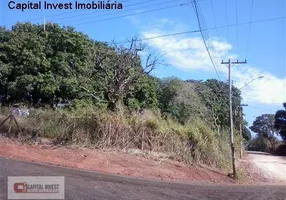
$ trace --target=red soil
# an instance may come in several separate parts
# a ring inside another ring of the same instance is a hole
[[[14,158],[27,161],[56,165],[66,167],[76,168],[108,173],[125,175],[148,178],[154,178],[166,180],[196,181],[200,181],[212,183],[235,183],[232,179],[221,173],[201,167],[193,165],[188,165],[170,160],[160,161],[140,156],[131,155],[126,153],[115,151],[108,151],[79,148],[72,148],[72,149],[64,147],[52,148],[53,147],[44,148],[40,146],[34,146],[23,144],[0,137],[0,156]]]

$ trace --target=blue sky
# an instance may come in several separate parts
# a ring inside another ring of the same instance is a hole
[[[254,81],[242,90],[243,102],[250,105],[244,109],[247,120],[251,125],[256,116],[265,113],[273,113],[282,108],[282,102],[286,100],[285,79],[286,75],[285,48],[286,44],[285,39],[285,12],[286,8],[285,0],[197,0],[203,17],[208,30],[204,32],[207,37],[207,44],[213,57],[222,80],[227,81],[226,66],[220,64],[222,59],[226,60],[230,57],[234,59],[247,59],[248,65],[237,65],[233,67],[233,80],[236,87],[241,87],[254,78],[263,75],[263,79]],[[0,24],[9,27],[18,21],[22,22],[29,21],[33,23],[43,23],[44,16],[48,21],[65,25],[70,25],[94,39],[102,41],[121,41],[134,36],[141,38],[152,37],[171,33],[198,30],[198,24],[194,9],[189,0],[128,0],[116,1],[123,3],[123,10],[27,10],[23,12],[18,10],[10,10],[7,6],[8,0],[2,0],[0,4]],[[171,65],[168,67],[158,67],[153,75],[160,77],[176,76],[185,79],[199,79],[218,78],[208,56],[199,33],[192,33],[165,37],[145,41],[150,52],[158,52],[164,54],[166,63]],[[73,0],[46,0],[51,3],[74,2]],[[80,0],[80,2],[91,2],[88,0]],[[18,2],[28,2],[21,0],[14,0]]]

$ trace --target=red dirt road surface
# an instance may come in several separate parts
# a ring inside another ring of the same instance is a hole
[[[38,163],[50,164],[60,166],[114,174],[126,175],[130,176],[155,179],[168,180],[193,181],[211,183],[215,183],[232,184],[236,183],[235,181],[224,174],[220,172],[212,170],[208,168],[194,165],[187,165],[183,163],[172,161],[166,159],[155,157],[148,157],[132,155],[121,151],[107,151],[83,148],[51,147],[40,145],[29,145],[20,143],[0,136],[0,156]],[[251,156],[246,156],[244,159],[239,161],[238,164],[239,171],[243,170],[243,181],[239,181],[239,183],[255,185],[266,184],[282,184],[277,179],[268,175],[256,165]]]
[[[128,154],[122,152],[94,150],[81,148],[69,149],[65,147],[53,148],[43,148],[39,146],[32,146],[13,142],[5,138],[0,137],[0,156],[8,157],[28,161],[55,165],[59,166],[75,168],[108,173],[126,175],[138,177],[162,179],[163,180],[199,181],[211,183],[224,183],[231,184],[235,182],[232,179],[221,173],[208,169],[196,166],[186,165],[182,163],[166,160],[157,160]]]

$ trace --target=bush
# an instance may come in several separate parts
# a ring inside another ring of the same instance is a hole
[[[281,156],[286,156],[286,144],[284,143],[280,144],[273,152],[273,154]]]
[[[211,130],[208,126],[200,120],[196,120],[189,124],[188,130],[189,144],[190,144],[192,157],[196,163],[206,164],[207,165],[213,167],[225,168],[229,167],[229,163],[226,161],[230,160],[230,155],[229,151],[228,138],[226,133],[222,137],[218,137],[215,132]]]
[[[270,142],[266,139],[262,137],[258,137],[251,139],[248,144],[247,146],[247,150],[252,151],[253,151],[270,152],[271,150],[271,146]]]

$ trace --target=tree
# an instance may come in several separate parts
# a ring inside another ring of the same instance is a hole
[[[242,130],[242,134],[243,138],[247,141],[251,140],[252,136],[250,131],[245,125]]]
[[[204,119],[206,117],[207,109],[199,97],[194,84],[188,81],[184,81],[174,77],[168,78],[162,80],[161,88],[160,103],[160,108],[164,115],[169,115],[174,118],[178,120],[180,123],[184,124],[191,120],[198,118]]]
[[[286,111],[284,110],[278,110],[275,115],[275,118],[274,127],[278,132],[284,141],[286,140]]]
[[[169,105],[174,99],[178,94],[178,92],[182,86],[183,85],[183,81],[178,78],[174,77],[169,77],[171,78],[166,78],[162,79],[160,87],[161,88],[161,92],[159,95],[159,106],[162,112],[170,112]]]
[[[142,107],[154,107],[158,106],[158,102],[155,83],[150,88],[147,84],[147,79],[151,80],[149,75],[156,65],[161,63],[160,56],[148,55],[144,65],[139,54],[143,52],[145,46],[133,38],[128,47],[123,46],[111,45],[101,42],[93,41],[85,35],[77,31],[72,27],[62,27],[53,23],[46,23],[46,31],[43,31],[43,25],[36,25],[29,23],[16,23],[10,31],[0,26],[0,93],[1,101],[5,101],[5,103],[12,103],[16,101],[28,101],[32,104],[40,103],[47,104],[61,100],[67,101],[78,100],[88,100],[88,102],[108,104],[108,107],[112,110],[116,110],[123,101],[129,102],[128,98],[139,101]],[[144,87],[139,85],[143,83]]]
[[[88,50],[92,47],[93,41],[83,34],[75,31],[72,27],[60,27],[59,25],[50,23],[46,24],[46,30],[44,33],[42,25],[33,25],[29,23],[19,23],[13,26],[11,30],[0,28],[0,74],[1,78],[0,87],[0,95],[4,97],[5,101],[9,103],[16,101],[28,100],[35,104],[40,100],[44,103],[50,103],[54,98],[69,99],[80,98],[85,92],[77,86],[85,83],[90,71],[87,65],[88,56]]]
[[[157,65],[162,64],[159,56],[152,56],[152,54],[148,55],[144,66],[141,65],[141,59],[139,54],[142,53],[145,47],[142,43],[137,41],[135,38],[130,41],[129,47],[118,46],[114,43],[112,49],[105,50],[96,48],[92,56],[92,66],[95,73],[101,78],[101,82],[103,85],[105,96],[107,100],[108,104],[108,108],[114,111],[121,108],[123,104],[124,99],[131,89],[133,87],[137,84],[142,76],[150,74],[154,70]]]
[[[169,103],[169,107],[172,111],[173,115],[178,119],[180,123],[184,124],[191,120],[194,120],[198,118],[204,119],[204,116],[205,118],[207,112],[207,108],[202,104],[201,100],[195,90],[195,86],[193,84],[186,82],[182,82],[182,86],[180,88],[177,92],[177,94]]]
[[[262,137],[258,137],[260,136],[256,137],[250,140],[247,145],[247,150],[252,151],[270,152],[272,151],[271,149],[272,147],[270,146],[272,146],[266,138]]]
[[[273,114],[263,114],[263,115],[256,117],[256,119],[253,123],[253,124],[250,128],[252,131],[258,134],[258,137],[261,137],[266,139],[271,143],[273,150],[275,147],[276,141],[275,134],[277,134],[277,130],[274,127],[274,123],[275,119]]]
[[[154,109],[158,109],[159,104],[160,84],[160,79],[153,77],[149,75],[145,74],[139,78],[138,83],[133,87],[131,87],[129,92],[124,99],[124,103],[129,109],[133,109],[138,110],[141,108],[147,109],[146,108]]]
[[[213,123],[219,135],[220,129],[229,128],[229,108],[228,106],[229,102],[228,89],[229,87],[227,83],[213,79],[210,79],[203,82],[201,81],[193,83],[196,85],[196,90],[204,105],[208,108],[209,114],[207,115],[209,120]],[[237,110],[240,105],[241,100],[240,91],[235,87],[232,88],[233,92],[232,98],[233,102],[233,110]],[[238,112],[235,112],[234,119],[235,128],[238,130],[239,129],[240,117]]]

